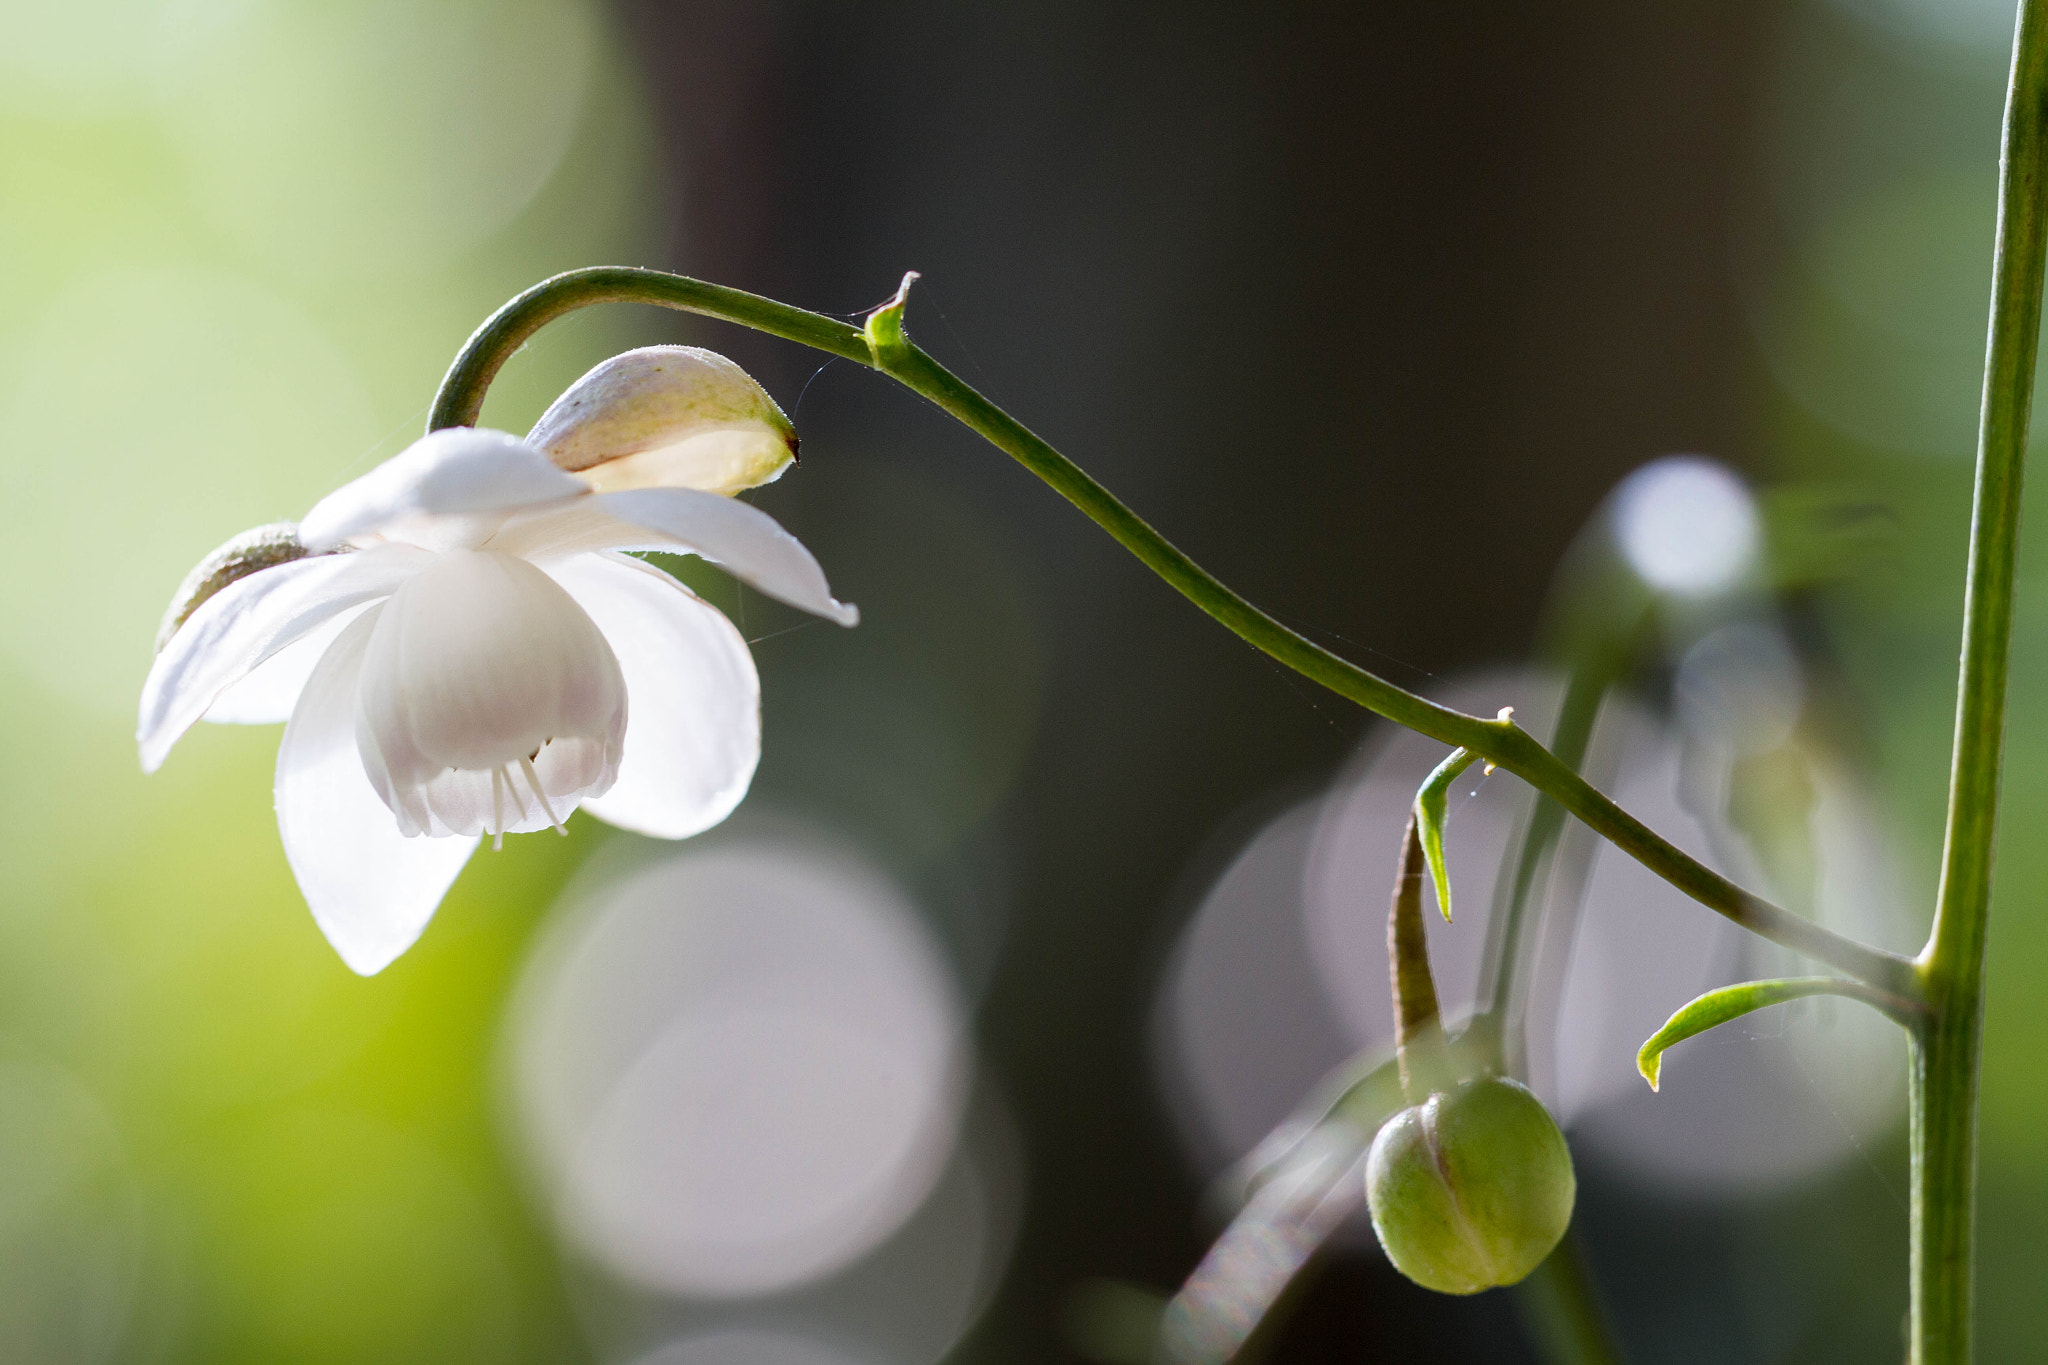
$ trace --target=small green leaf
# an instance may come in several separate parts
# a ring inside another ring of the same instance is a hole
[[[1860,983],[1836,977],[1800,977],[1746,982],[1707,992],[1685,1005],[1639,1049],[1637,1067],[1654,1092],[1659,1086],[1662,1053],[1674,1044],[1755,1010],[1815,995],[1832,994],[1861,1000],[1897,1019],[1901,1002]]]
[[[875,366],[886,373],[892,363],[907,350],[909,344],[904,332],[903,321],[910,287],[921,277],[918,271],[910,271],[905,274],[898,289],[891,299],[871,312],[866,319],[864,332]]]
[[[1444,853],[1444,825],[1450,786],[1462,772],[1479,759],[1480,754],[1461,747],[1448,756],[1429,776],[1417,793],[1414,805],[1420,842],[1445,922],[1451,921],[1451,902],[1447,868]]]

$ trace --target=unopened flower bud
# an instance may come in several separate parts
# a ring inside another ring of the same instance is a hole
[[[311,552],[302,544],[293,523],[274,523],[242,533],[217,548],[190,571],[177,590],[161,622],[154,646],[160,652],[171,637],[204,602],[239,579],[269,568],[305,557]]]
[[[1380,1129],[1369,1154],[1365,1176],[1374,1231],[1396,1268],[1418,1284],[1441,1293],[1466,1294],[1519,1282],[1546,1258],[1567,1229],[1575,1197],[1575,1178],[1565,1139],[1544,1106],[1526,1087],[1508,1078],[1490,1077],[1459,1084],[1397,1114]]]
[[[775,480],[794,461],[797,443],[792,425],[772,397],[734,362],[712,352],[688,346],[656,346],[624,352],[593,368],[549,407],[526,438],[564,470],[576,474],[601,493],[653,487],[684,487],[728,495]]]

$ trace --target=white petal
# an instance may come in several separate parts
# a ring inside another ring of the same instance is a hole
[[[206,713],[221,693],[264,661],[347,607],[387,595],[431,559],[427,552],[404,546],[386,546],[356,553],[318,556],[277,565],[234,582],[201,604],[158,653],[142,691],[137,735],[144,772],[155,772],[179,737]]]
[[[354,620],[321,660],[307,684],[280,745],[274,796],[285,854],[318,926],[346,964],[360,975],[375,974],[415,942],[476,845],[475,837],[403,837],[391,812],[371,787],[356,748],[356,692],[362,659],[381,605]]]
[[[596,494],[565,508],[512,521],[487,544],[489,549],[538,560],[593,550],[678,550],[706,557],[769,596],[849,627],[859,622],[858,608],[835,600],[819,564],[807,549],[767,514],[744,502],[691,489],[660,488]]]
[[[656,837],[681,839],[722,821],[746,794],[760,753],[759,684],[749,651],[733,623],[660,570],[621,555],[582,555],[545,566],[590,615],[611,644],[626,681],[629,719],[618,780],[605,795],[583,800],[584,809],[617,826]]]
[[[556,752],[545,771],[573,786],[545,789],[548,797],[588,796],[609,786],[622,750],[628,709],[624,680],[605,637],[570,594],[529,561],[488,551],[448,552],[402,586],[384,606],[366,654],[359,690],[358,743],[366,771],[406,832],[475,832],[492,816],[491,773],[531,762],[541,749],[569,740],[592,740],[593,753]],[[451,768],[478,775],[435,785]],[[574,805],[570,800],[556,810],[564,818]]]
[[[309,676],[343,629],[371,604],[361,604],[342,610],[266,660],[220,694],[202,718],[216,724],[279,724],[288,721]]]
[[[555,739],[543,744],[531,758],[532,776],[516,761],[491,770],[449,769],[400,792],[395,814],[403,833],[431,836],[526,833],[564,826],[589,791],[607,790],[617,778],[618,756],[601,741],[577,738]],[[359,731],[359,751],[373,787],[382,795],[392,789],[388,771],[376,750],[364,750]]]
[[[793,461],[797,441],[789,420],[764,389],[731,360],[702,348],[658,345],[615,355],[586,374],[546,411],[526,438],[563,469],[575,472],[601,491],[668,486],[730,494],[775,480]]]
[[[433,432],[376,468],[321,500],[299,524],[299,539],[311,549],[324,549],[381,536],[445,549],[482,539],[510,512],[579,496],[589,485],[556,467],[542,452],[504,432],[458,426]]]

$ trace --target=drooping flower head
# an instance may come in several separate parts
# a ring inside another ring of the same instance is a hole
[[[679,839],[719,823],[744,796],[760,754],[758,681],[746,643],[730,622],[670,576],[624,552],[659,549],[700,555],[774,598],[849,626],[857,611],[834,599],[813,556],[767,515],[729,495],[777,478],[795,458],[795,434],[772,398],[728,359],[691,347],[652,347],[620,355],[594,369],[552,405],[525,439],[474,427],[441,429],[321,501],[298,524],[263,527],[228,542],[191,573],[168,613],[141,701],[138,736],[144,770],[153,772],[194,722],[287,722],[276,765],[276,804],[284,851],[318,925],[351,969],[373,974],[413,944],[480,839],[561,826],[577,808],[640,834]]]

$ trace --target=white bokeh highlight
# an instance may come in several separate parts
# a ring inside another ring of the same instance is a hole
[[[1571,825],[1563,857],[1592,859],[1576,934],[1566,904],[1553,904],[1530,978],[1530,1082],[1566,1127],[1578,1156],[1676,1197],[1722,1197],[1781,1186],[1851,1160],[1883,1138],[1903,1114],[1904,1043],[1893,1025],[1853,1002],[1813,1001],[1765,1012],[1681,1044],[1667,1055],[1664,1091],[1653,1094],[1634,1069],[1635,1049],[1680,1006],[1703,991],[1739,980],[1816,970],[1694,903],[1622,854]],[[1387,899],[1409,805],[1443,747],[1406,731],[1381,726],[1331,790],[1258,826],[1221,868],[1176,946],[1161,984],[1154,1029],[1163,1080],[1195,1165],[1215,1174],[1286,1117],[1320,1076],[1353,1053],[1393,1046],[1384,940]],[[1593,778],[1648,825],[1709,865],[1810,912],[1831,928],[1899,949],[1914,939],[1883,821],[1841,768],[1810,754],[1813,887],[1795,898],[1772,886],[1744,838],[1721,819],[1730,747],[1701,746],[1627,703],[1610,703],[1595,740]],[[1496,875],[1530,796],[1515,778],[1471,769],[1453,788],[1446,836],[1457,922],[1427,921],[1432,960],[1447,1019],[1472,1010]],[[1442,700],[1482,715],[1508,704],[1533,732],[1545,735],[1556,684],[1536,676],[1491,675],[1443,690]],[[1764,702],[1763,720],[1778,725],[1786,679],[1770,649],[1730,637],[1714,647],[1718,665],[1753,657],[1767,677],[1721,681]]]
[[[899,890],[856,856],[812,836],[783,832],[688,845],[594,892],[550,933],[523,980],[514,1017],[511,1065],[518,1116],[561,1227],[576,1246],[621,1279],[649,1290],[704,1299],[742,1299],[785,1292],[846,1269],[893,1234],[926,1200],[955,1150],[970,1065],[954,983],[921,919]]]
[[[743,1327],[715,1329],[683,1336],[637,1359],[633,1365],[869,1365],[866,1361],[821,1342],[785,1330]]]
[[[1752,567],[1760,547],[1760,524],[1754,500],[1739,478],[1716,462],[1696,456],[1672,456],[1653,461],[1630,474],[1613,493],[1610,506],[1614,534],[1627,563],[1652,589],[1684,596],[1706,596],[1735,586]]]

